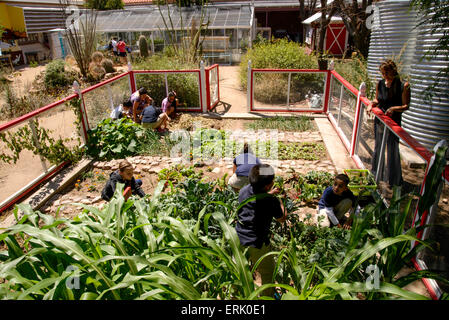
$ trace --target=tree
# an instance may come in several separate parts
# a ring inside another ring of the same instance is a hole
[[[370,30],[367,26],[366,22],[370,14],[366,12],[368,7],[373,4],[373,0],[363,0],[359,6],[359,1],[355,0],[348,1],[346,0],[334,0],[335,4],[349,34],[353,42],[355,49],[361,53],[366,58],[368,54],[368,50],[370,41]]]
[[[65,34],[72,54],[77,63],[81,73],[84,78],[87,78],[91,56],[95,49],[96,35],[96,26],[97,12],[93,9],[85,10],[82,12],[73,4],[71,0],[59,0],[61,7],[63,17],[66,19],[66,25]]]
[[[85,5],[87,8],[99,10],[109,10],[122,9],[124,8],[124,4],[122,0],[85,0]]]
[[[164,1],[158,1],[158,8],[163,22],[165,26],[165,31],[168,33],[170,46],[177,58],[178,58],[185,62],[192,63],[197,63],[202,54],[202,44],[204,39],[203,35],[207,29],[209,22],[205,22],[206,14],[205,6],[208,4],[208,0],[198,0],[194,1],[175,1],[178,3],[175,6],[180,18],[180,30],[175,29],[172,19],[170,7],[166,4],[167,12],[167,17],[165,17],[161,9],[161,4],[168,2]],[[197,27],[197,21],[193,18],[190,26],[185,26],[183,23],[182,7],[189,3],[194,4],[200,2],[201,9],[200,20]],[[185,37],[181,41],[180,46],[178,45],[176,35],[177,31],[183,34],[190,34],[189,37]],[[182,4],[180,7],[178,4]]]
[[[322,56],[324,52],[324,42],[327,29],[333,15],[336,13],[337,9],[333,2],[329,7],[326,0],[320,0],[321,6],[320,13],[321,11],[321,18],[319,32],[319,41],[317,50],[319,61]]]
[[[304,21],[307,17],[313,13],[316,7],[317,0],[299,0],[299,18],[302,26],[302,21]],[[304,30],[305,29],[301,28],[301,34],[300,41],[304,43]]]

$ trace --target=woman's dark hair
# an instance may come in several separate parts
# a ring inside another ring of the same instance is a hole
[[[270,184],[274,179],[275,173],[274,175],[274,170],[270,165],[266,164],[259,164],[252,167],[249,174],[248,178],[251,185],[255,193],[259,193],[264,192],[264,188]]]
[[[146,88],[143,87],[138,90],[140,95],[147,94],[148,94],[148,92]]]
[[[133,104],[132,104],[131,100],[128,99],[123,102],[123,106],[128,107],[132,107]]]
[[[172,91],[171,90],[168,94],[168,98],[169,97],[173,96],[176,97],[176,92]]]
[[[245,141],[243,148],[243,153],[252,153],[252,149],[251,151],[249,144],[246,142]]]

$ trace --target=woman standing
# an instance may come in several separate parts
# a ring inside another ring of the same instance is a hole
[[[381,64],[379,68],[382,75],[383,79],[378,82],[376,89],[376,94],[375,98],[367,108],[367,112],[370,113],[373,107],[377,107],[383,111],[385,115],[390,117],[400,126],[401,122],[402,113],[409,108],[410,98],[410,87],[408,82],[403,82],[400,80],[396,65],[392,60],[386,60]],[[401,185],[403,181],[400,159],[399,148],[399,138],[387,128],[386,135],[387,163],[388,181],[391,188],[394,185]],[[380,150],[382,141],[383,129],[381,121],[376,117],[374,121],[374,127],[375,143],[374,152],[372,160],[372,172],[376,172],[380,157],[385,155],[380,155]],[[380,169],[380,180],[387,181],[383,176],[384,169],[383,165]]]

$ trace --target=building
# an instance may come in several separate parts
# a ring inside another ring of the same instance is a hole
[[[345,52],[348,47],[348,33],[341,17],[336,16],[332,16],[331,21],[327,27],[325,35],[324,46],[323,50],[328,53],[339,57],[343,56]],[[316,50],[318,46],[319,36],[319,30],[321,18],[321,14],[322,13],[318,12],[313,15],[302,22],[304,24],[306,37],[305,38],[305,43],[309,46],[311,50]]]
[[[35,61],[39,62],[45,60],[62,56],[54,54],[61,51],[61,46],[65,46],[61,37],[55,30],[65,28],[65,22],[68,15],[62,10],[59,0],[40,0],[36,1],[24,0],[6,0],[1,2],[11,6],[23,9],[26,31],[26,37],[16,40],[11,43],[14,46],[9,48],[9,51],[20,58],[15,64],[18,65],[23,63],[27,64],[31,61]],[[80,0],[74,0],[73,3],[80,7],[84,2]]]

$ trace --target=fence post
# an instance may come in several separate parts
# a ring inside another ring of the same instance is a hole
[[[361,110],[362,106],[361,99],[362,96],[365,96],[366,90],[366,86],[364,82],[363,81],[359,87],[359,90],[357,98],[356,109],[354,120],[354,123],[352,135],[350,150],[350,156],[352,157],[355,153],[356,146],[358,142],[360,131],[361,120],[362,114]]]
[[[205,61],[201,60],[200,65],[200,85],[201,91],[200,89],[201,95],[200,99],[201,97],[202,111],[204,113],[206,113],[208,109],[207,103],[206,86],[205,81],[206,83],[206,76],[205,71],[204,62]]]
[[[252,90],[252,86],[251,75],[252,71],[251,64],[251,60],[248,61],[247,72],[247,111],[248,113],[251,112],[251,106],[252,94],[251,96]]]
[[[324,102],[323,112],[326,113],[328,112],[329,106],[330,91],[331,81],[331,73],[332,69],[330,69],[331,68],[333,68],[333,64],[331,62],[330,67],[329,70],[326,71],[326,81],[325,85]]]
[[[35,143],[37,148],[40,148],[40,144],[37,135],[36,128],[32,119],[29,120],[29,125],[31,129],[33,137],[33,139]],[[47,165],[46,165],[44,157],[41,155],[39,155],[44,172],[47,173],[48,171]]]
[[[87,130],[89,130],[89,126],[86,111],[84,100],[80,89],[79,83],[76,81],[74,81],[73,86],[74,91],[78,94],[78,98],[80,99],[80,109],[79,111],[81,115],[80,119],[82,127],[82,131],[80,134],[83,139],[84,144],[87,144]]]
[[[385,155],[384,156],[386,141],[387,127],[384,123],[384,128],[381,145],[380,151],[378,157],[378,164],[376,170],[376,175],[375,179],[377,184],[379,183],[379,180],[380,170],[383,166]]]
[[[289,72],[288,77],[288,84],[287,99],[287,108],[289,108],[290,104],[290,94],[291,78],[291,72]]]
[[[130,62],[129,61],[127,67],[128,65],[129,84],[131,93],[130,95],[136,91],[136,81],[135,74],[132,69],[132,66]]]

